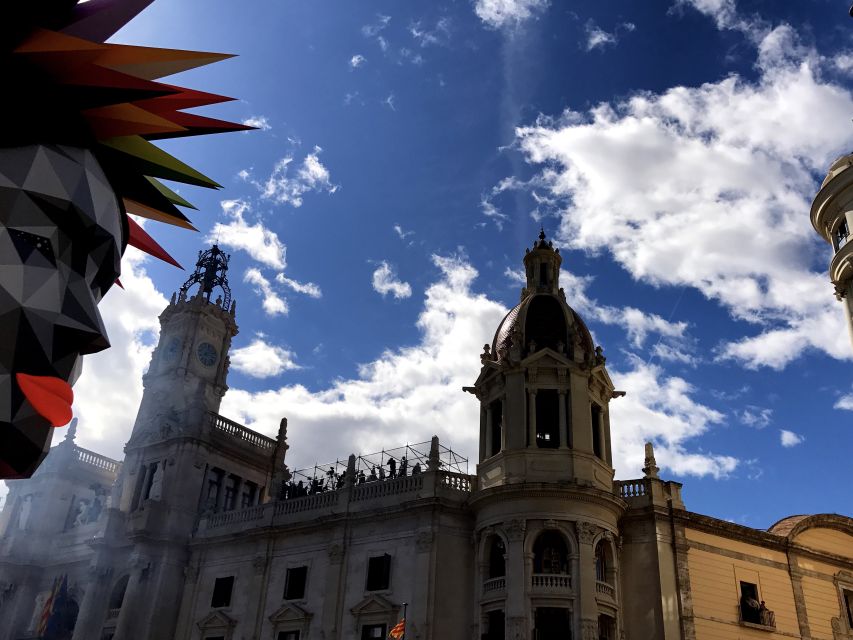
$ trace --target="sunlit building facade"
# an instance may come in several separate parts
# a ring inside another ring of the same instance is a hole
[[[161,315],[161,335],[144,380],[145,393],[122,463],[76,446],[73,427],[32,479],[12,483],[0,524],[0,640],[59,638],[75,640],[367,640],[385,638],[404,617],[408,640],[710,640],[716,638],[770,638],[853,639],[853,519],[837,515],[793,516],[761,531],[687,511],[679,483],[661,479],[649,444],[641,477],[616,482],[612,465],[610,403],[619,401],[602,352],[559,286],[560,254],[542,234],[523,258],[527,281],[518,305],[507,314],[480,356],[480,375],[465,389],[480,406],[479,428],[480,444],[475,473],[468,473],[467,462],[435,438],[426,443],[341,459],[306,471],[287,467],[287,420],[272,439],[219,415],[219,404],[227,389],[228,351],[238,326],[225,275],[228,259],[215,248],[200,256],[197,270]],[[62,619],[52,618],[49,603],[61,601]]]

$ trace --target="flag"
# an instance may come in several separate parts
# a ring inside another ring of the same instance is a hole
[[[389,638],[393,638],[394,640],[398,640],[404,636],[405,632],[405,617],[396,625],[390,630],[389,634]]]
[[[43,606],[36,632],[39,638],[46,632],[48,622],[53,611],[54,602],[59,585],[59,579],[55,578],[52,588],[48,597]]]
[[[45,627],[41,634],[45,640],[50,640],[61,637],[66,629],[68,623],[67,616],[68,603],[69,601],[68,592],[67,575],[63,575],[59,582],[59,586],[55,593],[52,604],[52,609],[45,625]]]

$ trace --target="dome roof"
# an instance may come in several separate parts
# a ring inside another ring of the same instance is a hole
[[[520,335],[524,353],[531,345],[531,341],[535,342],[537,348],[548,347],[558,351],[562,342],[563,352],[575,360],[586,360],[592,358],[594,351],[594,345],[590,332],[581,318],[560,296],[544,293],[533,293],[523,298],[521,302],[508,312],[498,327],[492,343],[492,352],[496,361],[503,361],[513,343],[513,335]]]

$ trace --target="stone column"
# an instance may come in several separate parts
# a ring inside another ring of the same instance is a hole
[[[534,448],[537,446],[536,437],[536,390],[530,389],[528,392],[528,447]]]
[[[139,636],[139,630],[140,614],[145,608],[147,586],[147,577],[146,573],[150,568],[150,560],[144,555],[134,551],[128,564],[131,571],[123,604],[117,620],[114,640],[136,640]]]
[[[489,442],[490,442],[488,425],[487,420],[487,412],[481,404],[480,413],[480,428],[479,451],[479,458],[481,461],[486,459],[490,455]]]
[[[598,526],[585,522],[577,522],[576,527],[579,546],[579,567],[578,584],[576,588],[579,595],[580,605],[581,631],[580,640],[598,640],[598,606],[595,598],[596,588],[595,563],[593,541],[598,531]]]
[[[110,596],[109,590],[112,573],[112,568],[94,564],[89,567],[89,583],[83,597],[73,634],[72,640],[87,640],[100,637]]]
[[[247,600],[249,604],[246,611],[247,617],[253,604],[255,605],[255,619],[254,630],[251,637],[256,639],[262,637],[261,631],[266,615],[267,592],[269,584],[268,568],[269,564],[269,547],[256,554],[252,561],[253,572],[248,591],[248,596]]]
[[[566,399],[567,395],[565,390],[558,390],[559,412],[559,449],[568,449],[568,433],[566,409]]]
[[[505,530],[508,537],[506,571],[506,608],[505,612],[506,620],[506,640],[527,640],[529,636],[528,608],[527,595],[529,589],[526,583],[527,575],[524,553],[524,542],[526,525],[523,520],[513,520],[506,523]]]
[[[494,449],[492,424],[493,424],[493,411],[490,403],[486,408],[485,413],[485,451],[483,459],[490,457]]]
[[[336,541],[327,547],[328,559],[322,611],[320,623],[321,627],[321,637],[330,638],[339,638],[343,636],[338,627],[342,624],[342,617],[344,606],[343,599],[345,590],[342,586],[345,568],[346,550],[343,540],[343,536],[336,536]]]
[[[415,575],[421,576],[421,579],[413,581],[407,616],[417,630],[420,638],[433,638],[431,622],[434,617],[434,581],[428,577],[435,575],[436,550],[435,533],[431,528],[418,531],[415,537],[416,554],[415,559]]]

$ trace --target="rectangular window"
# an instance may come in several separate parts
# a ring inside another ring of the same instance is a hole
[[[278,633],[277,640],[299,640],[300,635],[300,631],[283,631]]]
[[[757,585],[749,582],[740,581],[741,600],[740,598],[741,621],[756,624],[761,624],[760,603]]]
[[[548,286],[549,282],[548,263],[542,262],[544,263],[540,263],[539,274],[539,282],[540,286]]]
[[[390,577],[391,557],[388,553],[383,555],[369,558],[367,575],[366,588],[367,591],[372,591],[389,589],[390,583]]]
[[[229,577],[216,578],[211,603],[212,608],[226,607],[230,606],[234,580],[234,576],[227,576]]]
[[[284,595],[284,600],[300,599],[304,598],[307,576],[308,566],[304,566],[287,569],[285,590]]]
[[[853,591],[845,589],[843,592],[843,598],[849,625],[852,630],[853,628]]]
[[[603,451],[601,435],[601,409],[598,405],[593,403],[591,406],[592,428],[592,442],[594,455],[603,460]]]
[[[247,508],[253,506],[255,503],[255,499],[257,491],[257,485],[252,482],[246,482],[242,491],[241,508]]]
[[[559,448],[559,396],[556,389],[539,389],[536,394],[536,445],[540,448]]]
[[[378,625],[363,625],[362,628],[361,640],[385,640],[387,626],[383,623]]]
[[[503,418],[502,411],[502,400],[495,400],[490,404],[491,416],[491,441],[492,449],[488,454],[495,455],[501,451],[502,435],[502,422]]]

